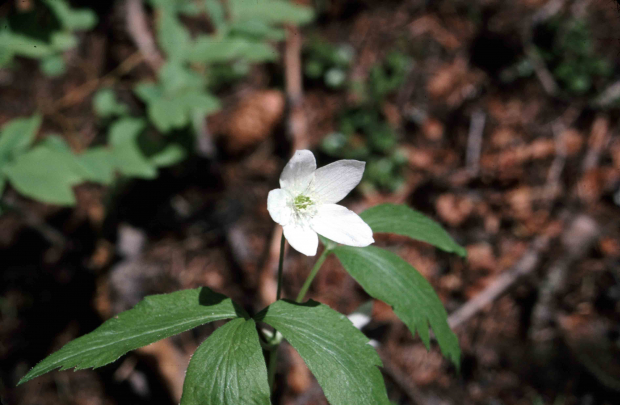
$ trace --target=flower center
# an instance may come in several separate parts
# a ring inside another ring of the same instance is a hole
[[[309,197],[304,195],[297,195],[293,201],[293,205],[296,211],[300,212],[304,212],[314,205],[314,201]]]

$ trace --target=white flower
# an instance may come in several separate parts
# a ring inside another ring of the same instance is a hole
[[[325,166],[317,170],[314,155],[309,150],[298,150],[285,167],[280,177],[280,188],[271,190],[268,196],[268,210],[273,220],[283,226],[284,236],[293,248],[309,257],[315,255],[318,247],[318,234],[341,244],[360,247],[367,246],[374,242],[372,230],[358,215],[343,206],[335,204],[344,198],[360,181],[364,172],[365,163],[357,160],[340,160]]]

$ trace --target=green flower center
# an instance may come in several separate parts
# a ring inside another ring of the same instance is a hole
[[[315,204],[314,203],[310,197],[303,195],[299,195],[294,199],[293,204],[294,206],[297,211],[304,211],[308,208]]]

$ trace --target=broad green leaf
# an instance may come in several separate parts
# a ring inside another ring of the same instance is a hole
[[[231,33],[254,37],[258,39],[265,39],[277,41],[282,41],[286,38],[286,34],[284,30],[280,28],[276,28],[263,21],[255,20],[249,20],[251,21],[239,22],[234,22],[229,26]]]
[[[160,132],[166,133],[175,128],[181,128],[187,125],[189,120],[185,104],[184,103],[180,103],[173,99],[171,100],[164,97],[160,97],[148,105],[147,112],[150,120]]]
[[[73,164],[65,159],[65,154],[48,148],[44,146],[37,146],[28,152],[21,155],[3,167],[3,171],[15,189],[26,196],[48,203],[60,205],[74,205],[76,201],[71,187],[80,182],[81,177]]]
[[[409,264],[397,255],[378,247],[370,246],[363,248],[358,248],[346,246],[338,246],[333,251],[349,274],[359,283],[370,296],[383,301],[392,306],[396,315],[404,322],[414,335],[417,331],[427,348],[430,348],[429,322],[434,332],[442,352],[449,359],[458,367],[460,363],[460,350],[457,337],[450,329],[447,322],[447,314],[441,301],[425,278],[421,275]]]
[[[114,92],[112,89],[107,88],[97,91],[93,98],[93,108],[98,116],[104,118],[127,114],[129,110],[128,106],[118,101]]]
[[[265,322],[278,330],[297,351],[304,360],[318,381],[331,405],[376,405],[389,404],[385,387],[381,373],[378,367],[382,366],[381,360],[373,348],[368,344],[369,339],[362,333],[343,315],[324,305],[311,300],[303,305],[280,299],[255,316],[255,320]]]
[[[230,37],[224,39],[203,35],[197,39],[191,51],[188,55],[189,60],[195,62],[207,63],[226,62],[232,61],[238,59],[243,59],[256,62],[272,60],[277,59],[278,55],[277,51],[268,44],[261,42],[251,41],[241,38]]]
[[[63,55],[55,55],[44,58],[41,62],[41,68],[44,74],[49,77],[55,77],[60,75],[64,73],[66,69],[66,65],[62,56]]]
[[[134,118],[123,118],[116,121],[110,128],[108,140],[112,148],[112,152],[114,161],[114,165],[120,173],[129,176],[149,179],[157,177],[157,171],[155,167],[144,155],[140,149],[137,140],[138,137],[145,127],[145,120]]]
[[[224,9],[222,3],[218,0],[202,0],[204,4],[205,9],[208,15],[218,31],[226,25],[226,21]]]
[[[190,112],[194,111],[206,115],[219,110],[221,106],[218,98],[206,92],[193,91],[189,91],[178,98],[177,103],[184,105],[188,118]]]
[[[243,55],[244,59],[250,62],[262,62],[273,61],[277,60],[279,55],[276,49],[275,49],[270,45],[265,43],[259,42],[254,43],[249,43],[253,45],[250,45]]]
[[[83,30],[88,30],[94,27],[97,22],[97,16],[91,9],[72,9],[67,1],[63,0],[43,0],[46,5],[51,8],[64,27],[70,31]]]
[[[184,59],[192,41],[188,30],[182,25],[173,12],[165,11],[162,9],[158,23],[158,37],[160,46],[165,52],[169,59],[180,61]]]
[[[204,78],[195,72],[188,68],[183,63],[176,61],[165,63],[159,73],[159,77],[163,92],[168,96],[175,96],[182,92],[189,90],[197,91],[199,89],[204,86]]]
[[[417,240],[425,242],[445,251],[456,253],[462,257],[466,257],[466,250],[455,242],[449,234],[436,222],[424,215],[412,209],[405,205],[389,204],[381,204],[366,210],[360,214],[362,218],[371,228],[375,233],[392,233],[410,237]]]
[[[237,318],[217,329],[211,336],[202,343],[193,355],[186,373],[181,401],[181,405],[270,405],[270,394],[266,367],[255,323],[252,319]]]
[[[300,25],[307,24],[313,20],[314,14],[311,8],[297,5],[285,0],[265,0],[261,1],[235,0],[229,0],[228,2],[233,20],[238,22],[252,20],[257,20],[272,23],[288,23]]]
[[[148,104],[153,102],[162,96],[162,91],[159,85],[149,82],[142,82],[135,86],[134,92],[140,100]]]
[[[35,115],[29,118],[20,118],[14,119],[3,126],[0,131],[0,164],[11,156],[15,156],[23,152],[31,145],[35,138],[42,121],[40,115]]]
[[[203,286],[202,288],[178,291],[173,293],[148,296],[133,308],[123,312],[108,320],[92,332],[73,340],[39,363],[18,382],[21,384],[58,368],[65,370],[72,368],[80,369],[101,367],[116,360],[127,352],[188,330],[200,325],[218,320],[233,318],[246,315],[242,309],[238,308],[230,299]]]
[[[51,45],[55,50],[60,51],[66,51],[73,48],[77,46],[78,41],[75,35],[71,33],[67,32],[57,31],[59,32],[54,32],[51,36]]]
[[[193,47],[188,55],[188,59],[193,62],[211,63],[220,62],[226,62],[231,61],[239,57],[243,50],[247,49],[247,42],[238,38],[227,38],[223,39],[212,36],[202,35],[196,39]]]
[[[78,155],[77,157],[79,165],[83,168],[85,181],[86,180],[104,184],[109,184],[113,182],[114,166],[114,158],[111,151],[103,147],[93,147]]]
[[[2,31],[0,34],[0,51],[33,59],[40,59],[51,55],[55,53],[55,51],[51,46],[46,43],[28,36],[14,33],[9,31]]]
[[[184,159],[187,154],[184,148],[178,145],[172,144],[169,145],[159,152],[152,156],[150,158],[151,163],[158,167],[165,167],[174,165],[178,163]]]

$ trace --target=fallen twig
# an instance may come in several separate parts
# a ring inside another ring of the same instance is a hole
[[[157,48],[152,34],[149,29],[145,12],[143,7],[142,0],[127,0],[126,7],[127,19],[126,17],[127,31],[138,49],[151,68],[156,72],[160,69],[164,62],[163,58]]]
[[[560,292],[564,290],[569,269],[573,263],[587,253],[589,249],[596,240],[600,233],[599,227],[595,220],[585,215],[579,215],[572,222],[562,236],[563,253],[552,265],[546,277],[539,290],[539,296],[532,313],[532,322],[529,334],[531,338],[538,341],[547,340],[554,335],[549,327],[555,318],[557,307],[554,301]]]
[[[466,303],[448,317],[448,323],[451,328],[456,328],[481,311],[485,307],[493,302],[506,292],[518,280],[523,276],[530,274],[536,269],[540,262],[542,252],[548,248],[551,238],[546,234],[535,239],[530,248],[517,262],[514,266],[500,275],[484,290]]]
[[[472,113],[469,130],[466,155],[466,164],[469,175],[473,177],[478,176],[480,165],[480,158],[484,131],[486,119],[486,115],[482,110],[477,110]]]

